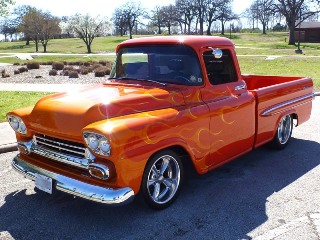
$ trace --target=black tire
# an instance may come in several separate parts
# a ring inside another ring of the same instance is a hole
[[[142,195],[145,201],[151,208],[159,210],[166,208],[174,202],[178,195],[180,191],[184,173],[182,163],[180,158],[174,151],[170,150],[164,150],[157,153],[151,157],[146,166],[143,176],[141,190]]]
[[[293,120],[291,115],[286,115],[281,118],[278,124],[276,132],[274,137],[270,144],[270,146],[274,149],[279,150],[283,149],[287,146],[290,141],[292,133],[293,125]]]

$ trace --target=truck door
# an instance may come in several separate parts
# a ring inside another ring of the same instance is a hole
[[[255,130],[255,99],[253,95],[247,91],[245,81],[238,79],[240,75],[235,67],[234,61],[235,55],[228,49],[223,49],[223,57],[217,58],[213,55],[212,50],[205,50],[202,55],[203,59],[204,75],[206,75],[206,86],[202,88],[201,93],[203,100],[209,107],[210,123],[210,134],[211,150],[210,157],[206,163],[209,169],[228,161],[253,149]]]

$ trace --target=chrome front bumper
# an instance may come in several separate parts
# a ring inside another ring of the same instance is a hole
[[[132,189],[128,187],[123,188],[119,189],[106,188],[89,184],[52,172],[46,170],[33,165],[28,163],[24,161],[17,155],[12,161],[12,167],[18,172],[28,178],[34,181],[37,173],[47,177],[53,179],[53,185],[56,189],[73,195],[93,201],[102,203],[107,204],[124,204],[128,203],[132,201],[134,197],[134,193]]]

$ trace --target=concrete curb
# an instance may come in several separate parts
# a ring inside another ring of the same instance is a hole
[[[2,145],[0,147],[0,154],[4,153],[9,152],[17,151],[17,143],[12,143],[8,144]]]

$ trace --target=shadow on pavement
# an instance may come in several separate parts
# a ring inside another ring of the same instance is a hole
[[[110,207],[80,199],[61,193],[50,195],[41,192],[31,195],[26,195],[25,191],[15,192],[6,196],[4,205],[0,209],[0,232],[7,231],[16,239],[158,239],[249,239],[248,233],[262,224],[267,220],[266,207],[267,198],[274,193],[280,191],[320,164],[319,151],[320,147],[317,142],[295,139],[290,144],[284,151],[273,151],[266,148],[260,148],[205,175],[199,176],[194,176],[186,182],[180,196],[171,207],[162,211],[155,211],[150,209],[138,202],[119,207]]]

